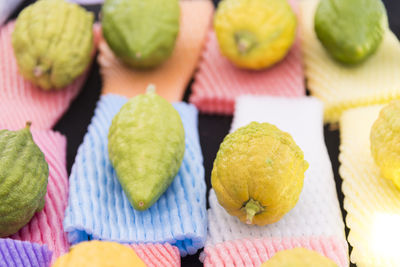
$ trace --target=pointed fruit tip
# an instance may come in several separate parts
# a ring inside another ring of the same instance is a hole
[[[154,84],[149,84],[146,89],[146,93],[155,93],[156,92],[156,88]]]

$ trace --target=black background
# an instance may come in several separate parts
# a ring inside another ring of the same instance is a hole
[[[69,173],[73,164],[78,147],[82,142],[88,126],[93,115],[96,103],[100,95],[102,85],[98,63],[94,61],[90,74],[81,92],[71,105],[69,109],[55,126],[54,129],[66,135],[68,144],[67,149],[67,169]],[[208,190],[211,188],[210,179],[212,164],[220,144],[230,128],[232,116],[222,116],[199,114],[199,130],[201,146],[204,158],[205,176]],[[338,161],[339,145],[339,131],[329,129],[329,126],[324,126],[325,141],[332,164],[336,184],[337,192],[341,207],[344,220],[346,213],[343,208],[343,194],[341,190],[341,185],[342,181],[338,173],[338,169],[339,165]],[[387,10],[389,18],[390,27],[395,34],[400,38],[400,1],[396,0],[383,0]],[[200,252],[195,255],[189,256],[182,258],[182,266],[202,266],[204,265],[198,260]],[[22,8],[34,2],[36,2],[32,0],[24,2],[22,6],[11,16],[15,18]],[[100,9],[99,5],[86,6],[84,7],[97,14]],[[191,91],[190,83],[185,93],[184,101],[187,101]],[[346,237],[348,234],[348,230],[346,226]],[[216,5],[218,0],[213,0]],[[208,198],[207,200],[207,209],[208,207]]]

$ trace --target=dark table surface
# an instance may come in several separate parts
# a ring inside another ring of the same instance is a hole
[[[95,61],[93,65],[89,76],[81,92],[71,105],[69,109],[55,126],[54,129],[60,132],[66,136],[68,144],[67,149],[67,169],[69,174],[78,148],[82,142],[88,126],[93,115],[96,103],[100,95],[102,83],[97,62]],[[220,144],[225,136],[229,131],[232,120],[232,116],[222,116],[199,114],[199,127],[200,141],[204,159],[205,177],[208,191],[211,187],[210,180],[211,175],[212,165]],[[338,130],[330,130],[328,126],[324,126],[325,141],[331,161],[335,179],[338,198],[341,206],[343,220],[345,220],[346,212],[343,208],[343,194],[341,190],[342,181],[338,173],[339,164],[338,160],[339,146],[340,143]],[[390,29],[400,38],[400,0],[383,0],[387,10],[389,18]],[[182,266],[204,266],[199,260],[199,253],[182,258]],[[12,16],[14,19],[24,7],[34,2],[34,0],[27,0],[23,4]],[[86,6],[84,7],[97,14],[100,9],[99,5]],[[187,101],[191,91],[191,84],[189,84],[185,93],[184,101]],[[216,5],[220,0],[213,0]],[[348,229],[346,226],[346,237],[348,234]],[[207,209],[208,207],[208,197],[207,199]]]

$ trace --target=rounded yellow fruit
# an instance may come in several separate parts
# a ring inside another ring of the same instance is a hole
[[[308,167],[308,163],[304,159],[303,153],[289,134],[280,130],[272,124],[253,122],[226,136],[222,143],[215,159],[211,177],[211,182],[219,203],[229,214],[237,217],[243,222],[249,224],[264,225],[276,222],[295,206],[302,190],[304,179],[304,173]]]
[[[115,242],[99,241],[91,241],[87,242],[83,242],[71,248],[70,252],[58,258],[52,267],[108,267],[112,266],[125,267],[146,267],[146,265],[137,255],[134,250],[124,245]]]
[[[392,102],[381,110],[378,118],[374,123],[371,129],[370,139],[372,155],[377,165],[380,167],[381,173],[384,178],[392,180],[397,187],[400,188],[400,99]]]
[[[219,3],[214,20],[214,27],[221,52],[225,56],[234,64],[238,67],[257,70],[268,67],[278,62],[284,58],[288,52],[294,41],[295,37],[297,22],[296,17],[291,7],[286,0],[224,0]]]
[[[316,267],[339,267],[336,263],[330,259],[314,251],[299,247],[294,249],[286,250],[278,252],[271,258],[259,267],[311,267],[309,266]]]

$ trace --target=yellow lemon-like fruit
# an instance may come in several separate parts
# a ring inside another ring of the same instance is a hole
[[[397,187],[400,188],[400,100],[395,100],[381,110],[378,118],[374,123],[371,129],[370,139],[372,155],[377,165],[380,167],[381,173],[384,178],[392,180]]]
[[[71,248],[70,252],[58,258],[52,267],[108,267],[112,266],[125,267],[146,267],[146,265],[137,255],[134,250],[124,245],[115,242],[99,241],[91,241],[87,242],[83,242]]]
[[[259,267],[308,267],[312,266],[313,267],[339,267],[336,263],[330,259],[314,251],[303,248],[298,247],[290,250],[285,250],[278,252],[271,258]]]
[[[308,163],[304,159],[303,153],[289,134],[282,131],[272,124],[253,122],[226,136],[220,147],[215,160],[212,172],[211,182],[219,203],[229,214],[237,217],[243,222],[249,224],[264,225],[276,222],[296,205],[303,187],[304,173],[308,167]]]
[[[294,41],[297,23],[296,17],[291,7],[286,0],[224,0],[219,3],[215,17],[214,26],[220,49],[223,55],[227,57],[232,63],[241,68],[252,69],[256,70],[268,67],[278,62],[284,58],[288,52]]]

